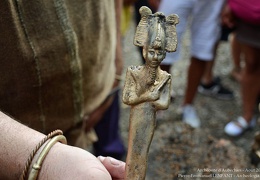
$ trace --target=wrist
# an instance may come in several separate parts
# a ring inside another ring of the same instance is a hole
[[[75,147],[59,143],[56,143],[50,151],[44,162],[40,173],[37,180],[51,179],[55,179],[59,180],[68,179],[103,179],[105,180],[110,179],[107,171],[103,165],[99,162],[97,158],[85,150]]]
[[[9,117],[3,113],[0,112],[0,141],[1,147],[5,147],[0,149],[0,179],[18,179],[21,175],[26,162],[31,152],[39,142],[45,137],[44,134],[38,132],[25,126],[14,120]]]
[[[65,136],[61,135],[64,133],[60,130],[56,130],[54,131],[53,131],[46,136],[40,141],[38,143],[33,149],[28,157],[28,158],[25,164],[24,169],[20,177],[21,180],[23,180],[28,177],[28,179],[37,179],[39,173],[41,169],[42,164],[45,158],[52,147],[58,142],[67,143]],[[37,154],[38,152],[38,156]]]
[[[60,175],[64,172],[61,172],[61,171],[58,164],[59,164],[60,160],[59,161],[59,156],[56,155],[62,153],[63,149],[66,148],[67,145],[63,144],[59,142],[55,143],[45,158],[43,163],[41,167],[41,169],[38,175],[38,180],[45,179],[49,179],[50,177],[60,177]],[[65,164],[62,166],[64,167],[67,165]],[[38,155],[37,158],[39,155],[38,153]],[[60,178],[56,178],[58,179]]]

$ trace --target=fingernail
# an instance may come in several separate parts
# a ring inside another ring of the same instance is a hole
[[[101,156],[98,156],[98,158],[102,163],[104,161],[105,157]]]
[[[111,157],[110,156],[110,161],[112,165],[119,165],[120,164],[120,160],[119,162],[118,160]]]

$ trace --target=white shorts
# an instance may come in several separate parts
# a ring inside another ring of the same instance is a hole
[[[159,11],[164,13],[166,16],[170,14],[177,14],[179,17],[179,24],[176,25],[178,40],[177,51],[172,53],[167,53],[165,60],[161,63],[164,64],[169,65],[176,61],[180,59],[182,37],[186,29],[187,23],[191,17],[190,31],[191,35],[191,47],[190,52],[192,56],[204,61],[209,61],[213,60],[214,56],[214,49],[217,41],[219,40],[221,32],[220,19],[220,14],[224,1],[225,0],[162,0],[160,6]]]

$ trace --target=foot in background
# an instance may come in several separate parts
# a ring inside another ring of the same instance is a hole
[[[184,122],[188,124],[194,128],[196,128],[200,127],[200,120],[196,112],[196,111],[192,105],[188,104],[189,105],[184,105],[182,108],[182,118],[183,122]]]
[[[221,82],[220,78],[214,78],[214,79],[212,83],[207,85],[200,83],[200,84],[198,88],[198,92],[204,95],[213,97],[217,99],[224,100],[230,100],[234,99],[234,95],[232,91],[222,85]]]
[[[252,118],[252,119],[249,124],[244,118],[240,116],[240,117],[237,118],[237,120],[229,122],[225,127],[224,129],[225,133],[229,135],[230,136],[236,137],[237,136],[242,135],[245,131],[250,129],[254,127],[256,124],[256,118]]]

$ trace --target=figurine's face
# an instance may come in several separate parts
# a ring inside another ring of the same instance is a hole
[[[164,50],[160,49],[148,48],[146,51],[146,61],[147,65],[151,66],[149,67],[154,67],[154,68],[159,66],[161,62],[165,57],[166,53]]]

